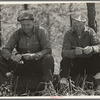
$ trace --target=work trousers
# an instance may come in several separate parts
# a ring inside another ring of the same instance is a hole
[[[7,60],[0,56],[0,70],[1,74],[5,76],[7,72],[9,72],[13,71],[14,75],[17,76],[22,76],[29,75],[34,73],[43,77],[41,78],[45,81],[47,81],[52,80],[52,76],[54,71],[54,60],[52,56],[53,55],[48,54],[47,53],[44,57],[39,60],[36,60],[24,61],[24,64],[17,63],[12,61],[13,60]]]
[[[94,75],[99,72],[100,72],[100,54],[95,54],[89,57],[79,58],[77,58],[71,59],[66,57],[62,59],[61,64],[60,62],[61,69],[60,76],[63,77],[67,78],[69,76],[74,77],[78,75],[79,74],[84,75],[85,74]]]

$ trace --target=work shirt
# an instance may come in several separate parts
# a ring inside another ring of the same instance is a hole
[[[75,30],[72,29],[74,28],[69,29],[65,34],[63,43],[62,52],[62,57],[64,57],[75,58],[76,56],[75,55],[75,48],[78,47],[82,47],[83,48],[87,46],[92,46],[94,51],[90,54],[87,55],[83,53],[82,55],[76,57],[86,57],[87,57],[96,53],[100,53],[100,40],[98,36],[94,31],[93,29],[86,26],[85,26],[84,30],[80,37],[78,36]]]
[[[4,58],[9,59],[11,57],[13,49],[16,48],[16,50],[17,50],[19,54],[32,53],[36,53],[40,52],[44,54],[47,53],[51,53],[51,48],[48,34],[46,30],[43,28],[41,27],[38,29],[38,33],[36,33],[37,31],[36,32],[34,28],[33,31],[33,33],[30,37],[26,34],[24,32],[21,28],[16,31],[13,33],[5,46],[4,48],[3,46],[2,52],[3,53],[1,53]]]

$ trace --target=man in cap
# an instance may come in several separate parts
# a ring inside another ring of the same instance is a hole
[[[52,81],[52,76],[54,69],[54,60],[52,55],[51,54],[52,52],[49,39],[49,35],[46,30],[42,27],[38,27],[38,29],[34,24],[34,19],[33,14],[27,11],[25,11],[19,15],[17,19],[17,21],[19,21],[21,25],[21,28],[17,30],[12,34],[7,43],[2,49],[1,54],[3,58],[4,59],[0,58],[0,69],[6,76],[6,72],[8,72],[4,69],[8,69],[8,71],[13,71],[14,73],[14,75],[19,76],[28,75],[34,73],[38,75],[42,75],[41,76],[44,82]],[[12,52],[14,48],[18,51],[16,52],[18,53],[14,54]]]
[[[61,78],[60,82],[63,83],[67,84],[67,80],[68,76],[71,76],[72,78],[78,75],[79,74],[85,75],[84,74],[86,71],[86,74],[94,76],[92,75],[94,75],[99,72],[100,72],[100,54],[99,56],[100,50],[100,40],[98,36],[94,31],[94,30],[89,27],[86,25],[87,19],[85,15],[83,13],[79,12],[77,13],[72,14],[72,26],[65,34],[63,43],[62,52],[62,58],[63,58],[60,64],[61,64],[61,70],[60,74]]]

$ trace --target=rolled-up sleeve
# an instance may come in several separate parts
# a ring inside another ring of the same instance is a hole
[[[41,27],[39,30],[39,40],[41,48],[40,54],[41,52],[43,55],[47,54],[51,54],[52,50],[51,49],[51,45],[49,35],[47,31],[45,31],[47,30]]]
[[[98,35],[98,34],[95,33],[93,29],[90,30],[91,40],[91,44],[94,50],[93,54],[94,53],[100,53],[100,39]]]
[[[64,36],[64,38],[62,50],[62,57],[66,57],[73,58],[75,57],[75,50],[73,49],[71,49],[71,44],[69,32],[68,30]]]
[[[12,54],[12,51],[16,45],[17,43],[18,38],[17,33],[17,31],[13,33],[9,39],[7,43],[2,49],[1,54],[4,58],[8,60],[8,58],[9,60]]]

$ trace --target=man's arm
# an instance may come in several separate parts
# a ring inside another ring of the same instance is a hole
[[[62,51],[62,57],[66,57],[73,58],[75,57],[75,47],[72,48],[69,34],[69,31],[67,31],[67,32],[64,36],[63,44]]]
[[[12,51],[16,45],[17,43],[18,38],[17,33],[18,32],[14,32],[9,39],[7,43],[2,49],[1,54],[4,58],[8,60],[9,59],[10,59],[12,55]]]
[[[52,50],[51,51],[51,46],[48,32],[43,28],[40,27],[38,35],[39,36],[39,40],[41,48],[41,51],[36,54],[40,55],[42,57],[46,54],[51,54]]]
[[[90,29],[91,42],[91,46],[93,47],[93,54],[98,53],[100,53],[100,37],[97,36],[99,35],[95,33],[93,29]]]

